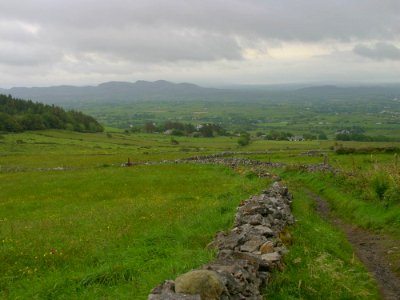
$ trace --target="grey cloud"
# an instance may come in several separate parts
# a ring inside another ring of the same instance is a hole
[[[53,63],[61,59],[63,55],[59,50],[47,46],[35,45],[31,45],[28,47],[15,43],[1,42],[0,40],[0,65],[21,66],[34,66]]]
[[[369,47],[364,45],[356,45],[353,50],[356,54],[375,60],[381,61],[382,60],[400,60],[400,48],[399,48],[392,44],[386,43],[377,43],[374,45]]]
[[[11,21],[7,22],[2,20],[1,22],[0,20],[0,41],[4,41],[22,43],[30,43],[34,42],[37,38],[37,36],[32,32],[30,32],[26,25],[20,22],[15,21]]]
[[[192,0],[138,0],[134,1],[118,0],[109,1],[101,0],[73,0],[65,1],[43,0],[20,1],[13,3],[0,3],[0,14],[5,18],[12,18],[28,20],[45,24],[51,24],[61,29],[65,27],[86,28],[91,27],[99,29],[112,27],[119,28],[136,24],[153,27],[167,26],[173,28],[193,28],[225,34],[241,35],[250,38],[256,37],[288,40],[312,40],[362,38],[389,37],[398,35],[400,27],[399,20],[400,1],[394,0],[339,0],[331,1],[309,0],[287,1],[265,0],[206,0],[202,1]]]
[[[125,32],[126,29],[139,31],[158,30],[158,35],[151,38],[163,40],[168,34],[182,30],[192,30],[209,33],[209,40],[203,34],[201,42],[209,44],[209,50],[215,50],[211,45],[216,42],[212,37],[219,36],[234,42],[237,37],[250,42],[256,39],[290,41],[303,41],[307,42],[324,41],[331,39],[345,41],[356,39],[381,39],[398,37],[400,33],[400,0],[371,0],[367,1],[349,0],[322,1],[318,0],[279,1],[273,0],[206,0],[202,1],[174,0],[137,0],[133,1],[119,0],[108,1],[102,0],[73,0],[65,1],[43,0],[12,1],[4,1],[0,2],[0,16],[4,19],[21,20],[41,24],[45,32],[50,31],[49,39],[56,38],[55,34],[63,36],[66,31],[76,32],[65,37],[73,44],[75,34],[80,35],[82,31],[88,33],[87,39],[92,40],[108,30]],[[114,42],[114,36],[107,35],[110,43],[118,43],[118,37]],[[158,44],[159,49],[166,45],[164,41]],[[181,42],[173,38],[168,43]],[[143,52],[150,56],[145,46]],[[88,35],[94,32],[99,34]],[[226,59],[230,58],[228,53]]]
[[[122,30],[110,28],[100,31],[83,29],[79,32],[67,30],[60,36],[55,38],[58,45],[62,45],[64,49],[68,49],[74,53],[85,52],[110,55],[116,57],[133,60],[141,62],[155,62],[168,61],[172,62],[182,60],[207,61],[212,61],[222,59],[229,59],[238,60],[242,59],[241,50],[240,46],[234,38],[217,34],[195,30],[174,30],[170,28],[151,28],[147,27],[141,28],[133,27],[129,27]],[[53,32],[54,36],[56,36],[56,32]]]
[[[56,0],[20,0],[16,1],[0,1],[0,64],[19,67],[26,66],[48,65],[60,72],[72,73],[76,68],[86,74],[102,70],[109,74],[130,72],[135,67],[141,76],[154,67],[164,68],[181,74],[181,69],[175,66],[182,63],[193,66],[197,63],[214,72],[225,62],[231,64],[247,62],[243,55],[245,49],[262,47],[263,52],[268,52],[268,47],[293,42],[329,44],[334,47],[339,42],[359,43],[353,53],[377,58],[376,52],[386,52],[386,58],[393,59],[397,55],[395,50],[361,46],[372,41],[383,41],[390,43],[400,39],[400,0],[338,0],[332,1],[310,0],[168,0]],[[30,25],[39,27],[37,32],[29,32]],[[197,68],[182,68],[189,73]],[[334,61],[333,55],[324,59]]]

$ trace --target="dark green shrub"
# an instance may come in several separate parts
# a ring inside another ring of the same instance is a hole
[[[238,140],[238,144],[241,146],[245,146],[249,144],[250,142],[250,134],[246,132],[242,132],[244,133],[240,133],[240,136]]]
[[[381,173],[377,173],[372,180],[371,185],[373,190],[377,196],[378,196],[379,200],[383,200],[386,192],[389,188],[390,186],[388,178],[383,174]]]

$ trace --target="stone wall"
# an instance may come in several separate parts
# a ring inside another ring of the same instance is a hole
[[[286,227],[294,223],[294,218],[291,212],[292,197],[288,192],[287,188],[275,182],[270,189],[241,203],[238,208],[233,229],[229,232],[219,232],[209,247],[217,250],[217,256],[215,260],[199,268],[177,277],[174,281],[168,280],[152,290],[148,300],[179,300],[183,299],[190,300],[221,300],[262,299],[262,289],[268,282],[270,275],[273,270],[282,268],[282,257],[287,251],[281,240],[290,240]]]
[[[312,164],[297,164],[289,165],[285,163],[277,162],[269,162],[256,160],[245,158],[227,158],[220,154],[214,154],[216,155],[202,156],[196,156],[183,159],[170,160],[138,162],[132,163],[131,162],[122,164],[122,166],[147,165],[174,164],[215,164],[224,165],[232,168],[236,168],[240,166],[260,167],[267,168],[281,168],[288,167],[295,168],[310,172],[337,172],[332,166],[326,163]]]

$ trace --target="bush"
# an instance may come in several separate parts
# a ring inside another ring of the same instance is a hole
[[[390,186],[388,178],[383,174],[381,173],[377,173],[372,180],[371,184],[374,192],[378,196],[379,200],[383,200],[384,198],[385,193],[386,193]]]
[[[241,134],[238,140],[238,144],[241,146],[245,146],[249,144],[250,142],[250,135],[247,133],[241,133]]]
[[[327,135],[323,132],[320,132],[318,135],[318,140],[327,140],[328,139]]]
[[[184,136],[184,132],[181,130],[177,129],[173,129],[171,133],[171,135],[178,136]]]

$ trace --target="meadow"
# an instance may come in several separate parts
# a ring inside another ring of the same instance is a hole
[[[0,297],[6,299],[145,299],[150,289],[162,281],[201,265],[213,257],[213,253],[205,249],[217,230],[227,230],[232,224],[237,203],[269,186],[269,179],[251,176],[251,168],[232,170],[224,166],[183,164],[137,165],[130,168],[122,167],[129,157],[132,162],[161,161],[228,151],[238,152],[235,156],[288,164],[288,168],[269,171],[280,175],[289,186],[295,197],[294,213],[299,222],[291,230],[294,237],[285,272],[276,275],[267,294],[272,299],[295,299],[319,296],[324,299],[351,298],[364,299],[379,298],[376,286],[353,252],[343,235],[316,215],[313,204],[305,192],[306,188],[324,195],[333,206],[334,212],[354,224],[398,237],[400,230],[400,206],[396,199],[390,202],[378,193],[373,179],[385,175],[384,180],[392,180],[384,192],[398,186],[398,168],[391,167],[397,162],[396,154],[384,153],[340,155],[332,150],[336,143],[332,141],[307,141],[301,142],[253,140],[248,146],[239,147],[236,137],[197,138],[177,137],[178,144],[171,143],[171,137],[160,134],[128,134],[118,130],[108,128],[106,133],[85,133],[51,130],[1,135],[0,144]],[[318,164],[324,161],[326,154],[331,165],[344,171],[341,176],[318,173],[306,173],[299,166],[306,163]],[[342,142],[347,147],[398,146],[394,143]],[[364,284],[354,287],[361,277]]]
[[[204,263],[212,257],[212,253],[205,249],[216,231],[226,229],[231,225],[235,208],[240,201],[264,188],[267,183],[265,179],[247,178],[221,166],[174,165],[138,166],[131,168],[107,165],[99,157],[86,160],[88,148],[80,144],[74,152],[74,143],[54,143],[47,159],[41,156],[43,144],[29,144],[31,152],[22,148],[21,156],[9,161],[6,154],[2,151],[2,164],[0,198],[1,276],[0,281],[1,297],[7,299],[69,299],[122,298],[145,299],[150,289],[164,280]],[[63,150],[67,157],[61,160],[66,170],[42,169],[59,166]],[[7,167],[2,166],[5,161],[11,162]],[[123,163],[115,157],[113,162]],[[48,140],[39,134],[38,139]],[[23,136],[28,141],[29,132]],[[44,166],[38,165],[42,159]],[[81,155],[79,162],[74,160]],[[36,145],[38,152],[33,151]]]

